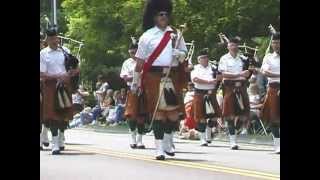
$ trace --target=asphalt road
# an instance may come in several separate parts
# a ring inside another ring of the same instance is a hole
[[[52,156],[50,153],[50,147],[40,152],[40,174],[41,180],[127,180],[162,180],[166,179],[179,180],[190,180],[207,179],[222,180],[279,179],[280,175],[280,156],[273,153],[271,146],[256,146],[240,144],[240,150],[234,151],[229,149],[228,143],[215,141],[208,147],[200,147],[198,141],[192,141],[175,139],[176,151],[176,156],[165,161],[158,161],[154,160],[154,142],[152,136],[144,136],[144,142],[147,148],[144,150],[131,150],[129,147],[129,134],[100,133],[84,130],[77,129],[65,131],[66,141],[66,149],[60,156]]]

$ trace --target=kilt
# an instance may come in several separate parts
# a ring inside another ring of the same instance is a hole
[[[41,81],[42,93],[42,101],[40,110],[42,115],[42,118],[40,118],[43,122],[44,123],[49,126],[53,124],[59,126],[65,126],[68,122],[70,120],[73,118],[73,107],[69,108],[59,111],[56,110],[55,106],[56,90],[56,86],[57,80],[51,79],[44,79]],[[71,93],[70,79],[64,81],[64,84],[66,88],[66,90],[70,98],[70,102],[72,102]]]
[[[208,94],[206,90],[195,90],[195,93],[193,103],[193,109],[194,119],[196,123],[199,123],[201,119],[202,120],[206,118],[204,106],[204,95]],[[216,93],[214,90],[211,95],[210,93],[210,99],[212,103],[214,111],[215,111],[214,117],[221,117],[222,114],[221,109],[217,101],[216,97]]]
[[[43,107],[42,100],[43,96],[42,89],[42,81],[40,78],[40,123],[42,123],[43,119],[42,121],[43,117],[43,110],[42,105]]]
[[[125,107],[125,112],[124,114],[126,118],[133,118],[137,117],[138,111],[138,95],[134,94],[130,91],[128,91],[127,94],[126,102]]]
[[[152,116],[154,112],[159,96],[160,82],[163,75],[162,71],[154,71],[150,70],[149,72],[145,74],[145,79],[144,77],[143,83],[145,86],[143,90],[145,92],[146,102],[144,106],[148,113]],[[183,88],[186,83],[185,81],[180,79],[180,72],[178,68],[172,68],[170,73],[169,78],[171,78],[175,89],[175,94],[177,98],[178,105],[176,109],[170,111],[177,111],[181,113],[185,114],[182,91]],[[169,112],[165,110],[164,110],[157,110],[157,112]]]
[[[274,123],[279,123],[280,121],[280,97],[278,96],[278,92],[280,89],[280,83],[270,83],[268,88],[264,103],[261,111],[261,119],[264,121]]]
[[[246,115],[248,116],[250,112],[250,104],[248,95],[247,90],[247,83],[249,83],[245,80],[224,80],[223,85],[223,101],[222,116],[225,117]],[[236,102],[236,94],[234,91],[238,88],[239,88],[239,91],[243,99],[242,98],[243,102],[244,110],[240,112],[237,111]],[[235,83],[241,83],[241,86],[240,87],[236,87],[235,84]]]

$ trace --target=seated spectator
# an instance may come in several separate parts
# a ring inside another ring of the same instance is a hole
[[[186,126],[190,129],[194,129],[196,126],[196,124],[193,118],[193,112],[192,103],[194,95],[194,87],[193,83],[189,82],[188,85],[188,90],[185,94],[184,100],[186,116],[184,123],[185,121],[185,126]]]
[[[106,79],[101,76],[100,76],[98,80],[99,82],[99,84],[101,84],[98,90],[94,92],[95,98],[96,96],[97,104],[100,105],[103,100],[104,97],[106,93],[109,88],[109,84],[107,83]]]
[[[109,112],[110,107],[113,107],[115,104],[113,97],[113,91],[112,89],[108,89],[104,97],[102,97],[102,101],[101,101],[99,106],[94,107],[92,111],[93,115],[93,119],[94,119],[92,123],[93,125],[96,124],[97,124],[98,117],[103,116],[103,117],[107,117]]]
[[[80,85],[78,91],[76,93],[72,94],[72,98],[73,106],[75,113],[78,113],[82,111],[84,107],[84,97],[90,96],[89,95],[89,93],[85,91],[82,85]]]
[[[82,112],[78,113],[74,116],[74,119],[70,122],[69,127],[71,128],[80,127],[87,124],[91,123],[93,120],[93,114],[91,113],[91,109],[90,107],[86,107]]]
[[[186,120],[182,120],[180,123],[180,127],[179,136],[180,139],[198,140],[200,140],[200,135],[198,131],[194,129],[190,129],[186,126],[184,121]]]

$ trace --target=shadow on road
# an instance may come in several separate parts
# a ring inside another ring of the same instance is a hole
[[[241,148],[241,147],[237,150],[244,151],[260,151],[271,152],[275,150],[260,149],[255,149],[245,148]]]
[[[175,151],[175,153],[188,154],[208,154],[205,152],[191,152],[179,151]]]
[[[166,158],[167,160],[171,160],[185,162],[209,162],[207,160],[195,159],[191,159],[177,158]]]
[[[62,151],[60,155],[68,156],[72,156],[87,155],[96,155],[96,153],[82,152],[67,152],[63,151],[63,153]]]
[[[87,144],[73,143],[64,143],[67,145],[93,145],[91,144]]]

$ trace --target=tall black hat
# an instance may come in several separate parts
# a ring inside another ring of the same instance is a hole
[[[209,54],[209,48],[205,48],[201,50],[200,51],[198,55],[198,59],[204,57],[208,56]]]
[[[273,34],[272,39],[273,40],[280,40],[280,32],[277,32]]]
[[[50,37],[51,36],[57,36],[58,34],[58,32],[54,29],[53,28],[51,29],[46,30],[46,35]]]
[[[229,39],[229,42],[239,44],[241,40],[241,38],[237,36],[235,37],[233,37]]]
[[[168,13],[169,15],[170,16],[172,12],[172,1],[170,0],[147,0],[146,4],[145,4],[143,20],[143,30],[145,31],[151,28],[155,25],[154,22],[154,16],[158,13],[162,11],[164,11]]]

